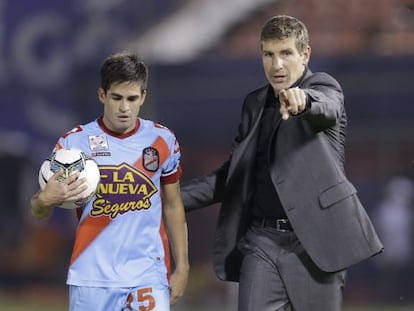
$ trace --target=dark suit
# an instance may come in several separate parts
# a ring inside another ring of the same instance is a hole
[[[343,95],[340,85],[326,73],[312,73],[308,70],[296,85],[306,92],[308,100],[308,108],[302,114],[280,121],[271,147],[269,164],[271,178],[287,216],[300,242],[315,264],[322,270],[328,272],[339,271],[382,251],[382,246],[366,213],[357,196],[357,191],[344,175],[344,150],[346,119]],[[212,174],[191,181],[182,187],[182,193],[186,212],[222,201],[217,227],[214,251],[214,271],[221,280],[238,281],[241,259],[241,254],[237,248],[237,243],[244,235],[250,223],[249,212],[251,205],[252,184],[259,125],[269,85],[249,93],[243,105],[241,122],[230,159]]]

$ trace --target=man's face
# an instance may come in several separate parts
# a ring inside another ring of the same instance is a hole
[[[106,127],[112,131],[121,134],[128,132],[134,129],[136,123],[136,119],[139,113],[141,107],[145,99],[146,91],[143,91],[140,83],[132,82],[124,82],[117,84],[112,84],[110,88],[106,92],[101,88],[98,89],[98,95],[99,99],[104,106],[104,112],[103,121]]]
[[[277,95],[282,89],[286,89],[292,86],[302,75],[309,60],[311,51],[309,45],[302,54],[297,50],[295,38],[286,38],[281,40],[277,39],[273,39],[262,41],[262,60],[265,73],[267,79],[272,86]]]

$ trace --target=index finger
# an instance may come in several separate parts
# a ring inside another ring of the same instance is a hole
[[[284,89],[282,89],[279,93],[279,100],[286,101],[288,100],[287,91]]]
[[[279,111],[281,115],[283,120],[287,120],[289,118],[288,99],[287,93],[284,89],[279,92],[279,99],[280,107]]]
[[[80,172],[76,171],[78,172],[76,172],[68,176],[65,180],[66,183],[69,184],[70,184],[78,180],[80,176]],[[87,179],[85,178],[84,178],[85,180]]]

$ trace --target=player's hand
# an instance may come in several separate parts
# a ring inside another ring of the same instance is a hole
[[[304,91],[297,87],[293,87],[295,88],[284,89],[279,92],[280,112],[283,120],[287,120],[291,114],[296,115],[304,111],[306,107],[306,95]]]
[[[189,268],[187,267],[185,268],[177,268],[171,276],[170,281],[170,301],[171,305],[175,304],[180,297],[182,297],[186,288],[188,279],[189,272]]]
[[[64,201],[81,199],[83,191],[87,190],[86,178],[79,178],[79,171],[73,174],[67,178],[59,182],[59,178],[63,171],[59,171],[51,176],[42,192],[39,194],[39,198],[44,206],[56,206],[60,205]]]

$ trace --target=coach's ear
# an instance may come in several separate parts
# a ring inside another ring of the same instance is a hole
[[[104,104],[105,102],[106,94],[102,87],[99,87],[97,91],[98,97],[101,103]]]

